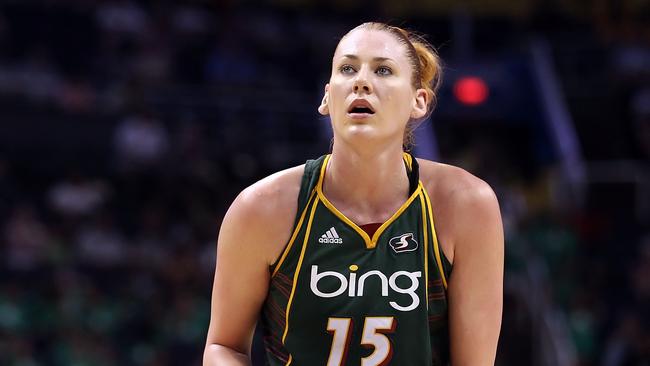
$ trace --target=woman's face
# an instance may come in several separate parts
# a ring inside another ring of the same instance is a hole
[[[358,29],[350,33],[341,40],[334,54],[331,78],[325,89],[325,95],[318,111],[324,115],[330,115],[336,139],[341,139],[351,142],[357,142],[361,139],[375,142],[379,140],[396,141],[401,145],[406,125],[410,118],[420,118],[426,114],[426,91],[422,89],[414,89],[411,82],[413,70],[406,53],[406,47],[388,32],[379,30]]]

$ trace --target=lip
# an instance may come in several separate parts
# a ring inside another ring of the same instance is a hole
[[[374,115],[370,113],[348,113],[347,115],[352,119],[367,119],[372,117]]]
[[[369,101],[365,99],[357,98],[352,101],[348,107],[347,112],[348,110],[348,115],[365,115],[369,116],[374,114],[375,113],[375,109]],[[372,113],[353,113],[350,111],[357,107],[369,108]]]

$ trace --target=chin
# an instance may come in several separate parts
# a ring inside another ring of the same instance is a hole
[[[342,133],[342,139],[348,144],[359,147],[362,146],[377,146],[382,145],[391,138],[381,133],[371,126],[365,125],[356,125],[346,128]]]
[[[375,126],[370,125],[362,123],[356,123],[350,125],[346,127],[346,131],[345,132],[348,136],[353,137],[358,137],[371,138],[378,135]]]

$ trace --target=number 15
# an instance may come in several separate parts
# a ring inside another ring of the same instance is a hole
[[[361,359],[361,366],[380,366],[387,365],[392,356],[392,345],[389,339],[384,333],[392,333],[395,329],[396,323],[394,317],[365,317],[361,341],[361,345],[365,347],[374,347],[373,353]],[[333,335],[333,339],[329,357],[327,362],[327,366],[340,366],[346,357],[350,341],[349,339],[352,322],[352,318],[336,318],[330,317],[328,320],[327,331]]]

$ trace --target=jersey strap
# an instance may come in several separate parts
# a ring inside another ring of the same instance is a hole
[[[320,173],[320,168],[328,155],[324,155],[317,159],[313,160],[308,160],[305,165],[304,172],[301,180],[301,184],[298,199],[297,215],[296,215],[292,232],[291,238],[285,247],[282,254],[278,258],[269,268],[274,277],[291,248],[302,226],[307,214],[307,208],[315,195],[314,188],[318,182]]]
[[[300,191],[298,199],[298,213],[306,206],[313,191],[317,183],[318,183],[321,167],[323,163],[328,155],[324,155],[314,160],[308,160],[305,165],[303,177],[302,178]]]

